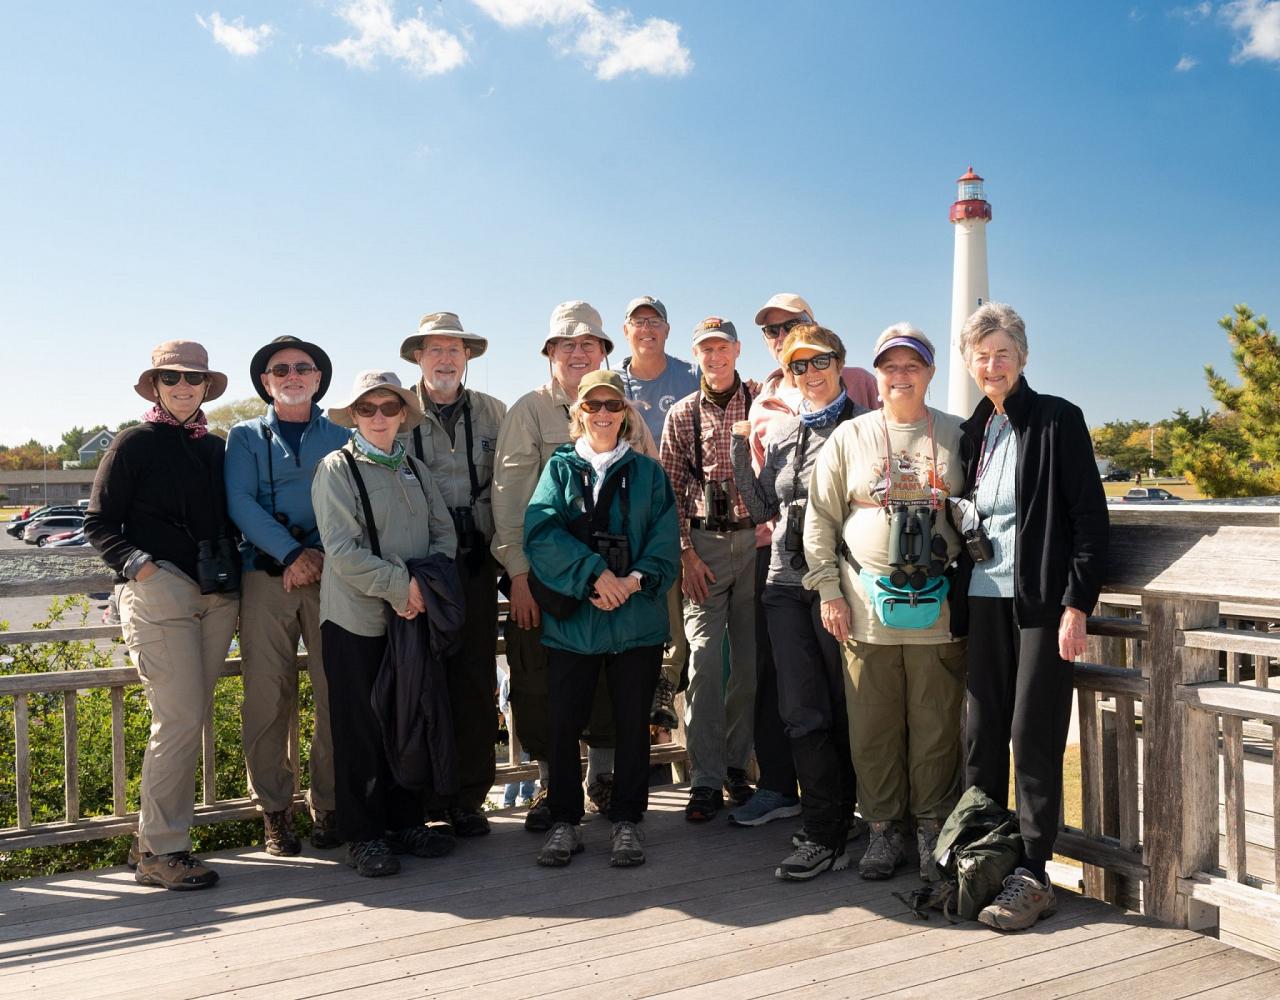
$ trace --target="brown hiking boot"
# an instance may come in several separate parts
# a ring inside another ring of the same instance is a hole
[[[1053,916],[1056,912],[1056,899],[1052,883],[1043,884],[1027,869],[1019,867],[1005,879],[1003,888],[994,901],[981,911],[977,919],[985,925],[1004,931],[1014,931],[1026,929],[1036,924],[1038,920]]]
[[[269,855],[280,857],[290,857],[298,855],[301,850],[301,843],[292,828],[291,813],[288,809],[263,813],[264,830],[264,848]]]
[[[312,846],[318,849],[330,849],[337,846],[342,842],[336,831],[336,814],[334,810],[328,810],[316,809],[313,814],[313,827],[310,839]]]
[[[938,876],[934,863],[933,856],[942,826],[942,822],[936,819],[923,818],[917,820],[917,843],[919,859],[919,873],[922,880],[927,882],[937,880]]]
[[[134,878],[139,884],[157,886],[171,890],[194,890],[212,887],[219,881],[218,873],[191,856],[187,851],[158,855],[143,851],[139,856]]]

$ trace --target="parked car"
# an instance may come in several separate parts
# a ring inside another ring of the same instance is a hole
[[[1154,487],[1136,487],[1129,489],[1122,499],[1127,502],[1181,501],[1181,498],[1162,488]]]
[[[74,547],[88,544],[82,527],[78,530],[61,532],[57,534],[49,536],[45,539],[45,546],[50,548],[57,547]]]
[[[1104,476],[1104,481],[1113,482],[1122,482],[1127,481],[1133,478],[1133,474],[1130,470],[1121,468],[1114,468]]]
[[[47,506],[39,509],[32,514],[30,518],[12,522],[6,525],[6,530],[10,536],[17,538],[23,537],[26,529],[37,521],[53,516],[84,516],[84,510],[76,506]]]
[[[45,545],[49,536],[62,532],[82,530],[85,519],[83,515],[56,515],[33,520],[28,525],[23,534],[23,540],[28,544]]]

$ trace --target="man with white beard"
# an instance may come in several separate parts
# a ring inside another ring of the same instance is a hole
[[[482,836],[490,831],[482,806],[495,779],[497,727],[495,689],[498,567],[489,550],[494,530],[491,495],[498,432],[507,410],[504,402],[464,385],[468,362],[486,351],[487,338],[465,331],[456,313],[438,312],[423,316],[417,333],[401,344],[400,357],[418,365],[422,374],[414,389],[426,419],[404,438],[408,451],[428,466],[452,516],[458,541],[456,563],[464,594],[466,610],[459,651],[445,661],[454,726],[459,784],[457,798],[442,816],[438,804],[427,804],[432,817],[447,818],[460,837]]]
[[[295,781],[288,750],[290,721],[297,698],[297,653],[299,636],[305,640],[314,697],[314,730],[311,742],[309,802],[313,820],[312,845],[319,848],[336,846],[333,752],[330,733],[327,685],[323,667],[319,615],[320,579],[324,558],[311,500],[311,479],[320,459],[347,443],[351,432],[327,420],[317,404],[329,386],[333,371],[328,355],[316,345],[284,335],[257,350],[250,364],[250,381],[269,408],[264,416],[237,423],[228,434],[224,471],[229,514],[242,533],[241,552],[243,568],[240,625],[243,682],[242,733],[251,797],[264,814],[264,843],[268,854],[294,856],[302,849],[291,823]]]

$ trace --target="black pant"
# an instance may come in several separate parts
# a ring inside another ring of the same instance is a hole
[[[469,567],[466,555],[457,560],[457,565],[465,600],[465,617],[462,629],[462,647],[446,661],[451,711],[454,723],[458,780],[457,804],[464,809],[480,810],[495,779],[495,747],[498,731],[495,693],[496,683],[496,640],[497,600],[496,565],[486,551],[481,566]]]
[[[1072,667],[1058,655],[1057,625],[1022,629],[1015,623],[1012,599],[971,597],[967,673],[966,784],[980,786],[995,802],[1007,805],[1010,743],[1012,739],[1020,830],[1028,859],[1050,860],[1058,830],[1062,793],[1062,763],[1069,727],[1073,689]]]
[[[612,821],[640,822],[647,807],[649,763],[649,717],[661,663],[662,646],[639,647],[613,654],[580,654],[548,648],[548,684],[550,725],[549,806],[553,822],[580,823],[584,808],[578,740],[591,714],[599,676],[605,673],[615,726],[616,740],[613,784],[608,818]]]
[[[358,636],[327,620],[321,624],[325,674],[329,688],[331,725],[334,753],[336,823],[338,836],[346,842],[357,842],[383,838],[385,832],[422,824],[424,817],[424,796],[397,785],[392,777],[383,746],[381,729],[371,707],[371,690],[387,644],[386,635],[374,637]]]
[[[777,680],[778,704],[799,779],[804,829],[811,840],[834,849],[842,847],[856,796],[856,780],[851,756],[842,659],[837,642],[821,624],[821,596],[802,587],[768,585],[763,596],[765,615],[777,652]]]
[[[754,742],[756,759],[760,774],[758,787],[788,796],[795,796],[797,792],[797,770],[779,709],[778,675],[763,601],[770,558],[770,547],[756,549],[755,608],[756,661],[757,674],[754,713]],[[786,646],[786,638],[779,645]]]

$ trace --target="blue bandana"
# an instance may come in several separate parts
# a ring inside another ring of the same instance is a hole
[[[802,401],[799,417],[803,425],[813,428],[824,428],[836,422],[847,399],[847,394],[843,388],[837,398],[821,410],[811,411],[809,400]]]

